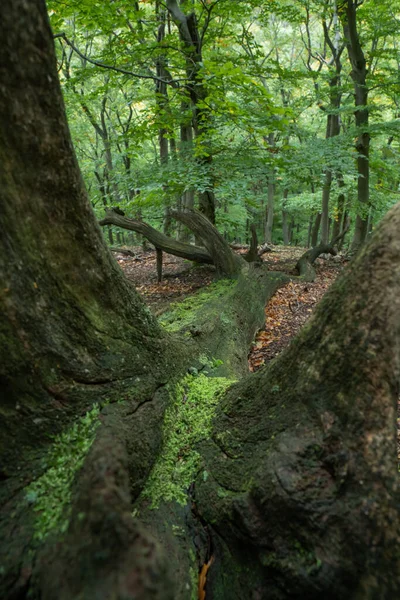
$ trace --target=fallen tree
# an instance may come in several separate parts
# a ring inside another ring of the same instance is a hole
[[[0,129],[1,271],[0,356],[1,409],[0,432],[1,471],[0,498],[0,597],[6,599],[190,599],[206,581],[207,599],[328,598],[391,600],[399,595],[399,495],[395,448],[396,404],[399,390],[400,290],[400,204],[381,222],[370,242],[324,300],[312,320],[286,352],[265,369],[252,376],[245,375],[248,343],[263,318],[263,303],[287,277],[226,256],[233,269],[234,281],[222,282],[206,296],[178,308],[163,328],[151,315],[118,268],[104,242],[82,183],[69,136],[55,65],[54,49],[43,0],[3,0],[0,6]],[[176,461],[167,456],[167,483],[179,483],[180,471],[191,465],[179,487],[179,504],[167,494],[153,511],[150,506],[152,485],[168,445],[170,431],[196,433],[197,417],[185,425],[196,405],[201,404],[208,420],[191,447],[179,446]],[[206,251],[219,253],[220,240],[213,233]],[[214,421],[208,408],[210,401],[216,409]]]
[[[205,248],[180,242],[160,232],[148,224],[140,221],[125,217],[119,210],[113,209],[107,211],[106,216],[99,221],[100,226],[113,224],[124,229],[132,230],[143,235],[155,246],[157,253],[157,260],[158,280],[161,281],[162,275],[162,251],[199,263],[215,264],[218,274],[234,278],[244,267],[244,262],[262,264],[261,255],[266,251],[264,245],[258,253],[257,248],[257,236],[254,224],[251,228],[252,235],[251,242],[248,252],[241,256],[232,252],[231,248],[217,230],[201,212],[191,209],[183,211],[171,211],[171,216],[185,224],[196,236],[203,241]],[[336,245],[343,238],[348,229],[328,244],[321,244],[305,252],[297,262],[295,267],[299,275],[307,281],[314,281],[316,275],[313,265],[318,257],[322,254],[337,254]]]
[[[213,263],[211,255],[203,248],[175,240],[142,221],[129,218],[116,212],[112,209],[107,211],[105,217],[99,221],[99,226],[113,225],[142,234],[145,237],[157,248],[168,253],[178,256],[185,259],[200,263],[209,264]]]

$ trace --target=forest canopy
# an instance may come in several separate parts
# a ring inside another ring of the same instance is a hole
[[[48,9],[55,37],[59,72],[75,147],[93,206],[99,218],[106,206],[118,205],[130,216],[139,217],[167,233],[176,232],[168,210],[199,205],[230,241],[249,241],[249,224],[256,223],[259,238],[267,242],[306,245],[335,236],[350,219],[352,240],[357,214],[364,222],[363,239],[399,197],[399,89],[398,0],[372,0],[348,2],[332,0],[248,0],[119,1],[102,3],[91,0],[48,1]]]

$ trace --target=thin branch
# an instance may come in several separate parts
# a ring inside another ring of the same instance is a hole
[[[113,71],[136,78],[157,81],[169,85],[176,85],[178,82],[186,80],[174,80],[174,81],[162,79],[154,75],[144,75],[140,74],[118,67],[106,64],[96,60],[90,58],[82,53],[68,38],[65,33],[60,33],[53,36],[55,38],[62,38],[74,51],[80,58],[98,67]]]

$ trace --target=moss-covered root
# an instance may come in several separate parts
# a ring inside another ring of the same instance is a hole
[[[50,533],[64,533],[68,528],[70,513],[73,481],[85,458],[94,440],[96,430],[100,423],[99,417],[100,411],[99,405],[95,405],[87,414],[65,432],[57,436],[43,460],[44,473],[26,488],[25,497],[26,504],[34,509],[35,517],[35,540],[44,541]]]
[[[201,375],[187,375],[173,388],[172,401],[165,414],[163,430],[163,443],[162,448],[142,494],[142,499],[149,499],[151,503],[151,508],[156,508],[162,502],[175,501],[182,505],[188,504],[188,490],[201,466],[201,458],[195,446],[210,436],[211,432],[211,422],[222,393],[234,380],[218,377],[208,377]],[[204,471],[203,476],[208,476]]]
[[[38,590],[38,596],[44,600],[54,599],[107,600],[114,598],[129,600],[174,600],[175,596],[166,558],[154,539],[133,520],[130,493],[129,462],[126,441],[126,432],[118,406],[112,406],[109,410],[91,448],[77,479],[73,499],[70,523],[61,545],[59,536],[53,545],[51,538],[37,557],[32,591]]]
[[[209,537],[200,521],[192,511],[190,491],[191,485],[200,471],[203,478],[207,478],[207,471],[202,468],[201,458],[197,450],[198,444],[209,438],[211,431],[211,422],[223,391],[232,384],[232,380],[219,377],[209,377],[201,375],[187,375],[171,388],[171,400],[164,419],[162,448],[160,453],[145,487],[135,506],[133,513],[135,521],[142,524],[155,537],[169,557],[170,568],[175,580],[175,600],[194,600],[198,598],[199,571],[209,557]]]

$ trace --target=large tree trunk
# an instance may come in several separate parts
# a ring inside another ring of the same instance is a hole
[[[223,397],[210,435],[198,445],[202,458],[195,481],[187,490],[188,506],[168,502],[150,512],[141,494],[157,456],[162,453],[162,421],[177,379],[212,362],[210,375],[236,378],[245,375],[248,343],[263,320],[264,302],[287,277],[238,263],[240,274],[209,303],[203,303],[181,328],[180,351],[175,334],[165,332],[147,311],[114,262],[103,241],[82,184],[67,129],[61,93],[56,83],[55,56],[43,0],[2,0],[0,14],[1,242],[0,382],[2,396],[0,430],[1,471],[0,506],[0,597],[5,599],[188,600],[197,594],[198,571],[208,563],[207,598],[226,600],[306,598],[391,600],[399,596],[399,499],[395,444],[396,403],[399,391],[400,287],[400,204],[383,220],[366,248],[321,305],[314,318],[288,350],[264,370],[237,383]],[[53,523],[53,513],[41,509],[37,495],[50,496],[58,480],[49,476],[68,452],[82,451],[86,449],[51,510],[62,505],[62,522]],[[94,403],[109,402],[101,411],[101,423],[90,438],[76,439],[78,429],[67,426]],[[65,429],[61,456],[44,452],[53,434]],[[218,251],[222,240],[205,230],[210,249]],[[189,214],[191,227],[201,234],[201,219]],[[37,530],[38,519],[46,523],[46,531]]]
[[[266,598],[395,599],[400,593],[399,562],[399,479],[396,460],[396,418],[400,370],[400,248],[398,240],[400,209],[399,204],[385,219],[366,250],[327,295],[310,323],[285,353],[260,372],[243,380],[230,390],[222,403],[212,438],[202,449],[206,462],[207,480],[199,476],[196,485],[197,507],[203,519],[214,525],[216,558],[211,570],[210,586],[216,598]],[[230,575],[223,580],[222,569]]]
[[[161,363],[151,374],[146,365],[155,351],[162,354],[166,339],[156,321],[148,314],[138,296],[126,280],[106,247],[99,227],[93,224],[93,213],[82,182],[66,123],[61,92],[56,83],[55,57],[43,2],[36,0],[27,6],[22,2],[2,3],[1,87],[0,98],[1,156],[0,189],[2,208],[1,226],[2,332],[4,339],[13,339],[12,346],[1,343],[1,385],[5,399],[3,418],[0,423],[1,437],[0,448],[4,470],[19,457],[24,447],[57,430],[64,414],[76,415],[107,394],[106,388],[119,382],[122,389],[132,377],[140,377],[142,389],[156,387],[163,378]],[[15,30],[18,22],[18,40],[8,33]]]

